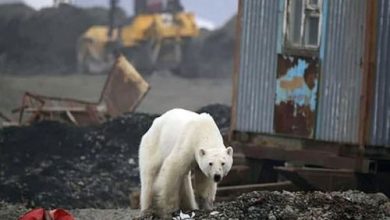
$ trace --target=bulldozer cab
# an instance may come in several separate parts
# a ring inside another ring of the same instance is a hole
[[[141,14],[164,13],[174,13],[178,12],[183,11],[183,8],[179,0],[134,0],[134,7],[135,13],[136,15]]]
[[[111,66],[114,60],[114,54],[124,54],[129,61],[144,75],[148,75],[152,73],[156,70],[170,70],[175,71],[179,69],[183,62],[183,54],[187,54],[191,39],[198,36],[199,30],[196,24],[194,15],[189,12],[185,12],[179,0],[133,0],[135,13],[129,23],[119,25],[115,20],[115,13],[119,0],[110,0],[111,5],[109,26],[93,26],[86,31],[81,37],[78,44],[78,60],[79,72],[94,73],[104,72],[104,68]]]

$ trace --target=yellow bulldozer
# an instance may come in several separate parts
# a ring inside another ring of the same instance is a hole
[[[119,0],[111,0],[109,25],[105,26],[92,26],[80,37],[77,46],[77,55],[79,71],[85,73],[97,73],[106,72],[113,64],[117,54],[123,54],[135,66],[137,70],[143,74],[148,74],[152,72],[156,69],[165,69],[174,70],[180,65],[184,53],[191,39],[198,36],[199,32],[193,13],[185,12],[179,0],[133,0],[135,13],[128,23],[119,25],[115,23],[115,14]]]

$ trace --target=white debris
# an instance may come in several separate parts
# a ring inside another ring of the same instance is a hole
[[[184,214],[181,210],[179,216],[176,216],[171,219],[174,220],[190,220],[194,219],[195,213],[193,212],[191,212],[191,215],[185,213]]]

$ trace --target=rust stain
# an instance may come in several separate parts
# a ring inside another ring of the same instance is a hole
[[[275,109],[274,127],[276,133],[312,138],[314,133],[316,109],[318,80],[318,61],[317,59],[292,56],[286,56],[278,55],[277,85]]]
[[[304,82],[304,78],[300,77],[295,77],[291,80],[281,80],[280,82],[280,86],[282,89],[291,90],[296,89],[303,86]]]

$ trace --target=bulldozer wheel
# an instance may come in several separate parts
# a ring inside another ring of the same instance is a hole
[[[176,67],[172,69],[172,72],[177,75],[184,76],[190,76],[194,74],[192,73],[196,73],[196,71],[197,67],[194,62],[197,58],[196,56],[195,58],[193,51],[191,51],[192,40],[189,38],[187,38],[182,40],[181,49],[181,59],[177,66]],[[194,71],[189,73],[188,70]]]
[[[77,53],[78,51],[78,72],[84,74],[103,74],[107,73],[114,63],[115,59],[115,56],[112,50],[106,49],[101,55],[100,53],[98,57],[92,55],[90,51],[90,42],[86,39],[82,39],[78,44]]]
[[[152,74],[153,73],[155,69],[155,65],[152,59],[152,50],[150,45],[148,42],[144,42],[137,46],[129,48],[123,48],[122,52],[127,58],[143,76],[147,76]]]
[[[114,62],[114,55],[112,54],[107,54],[107,59],[97,60],[92,57],[88,56],[86,57],[80,65],[80,73],[89,74],[106,74],[112,66]]]

